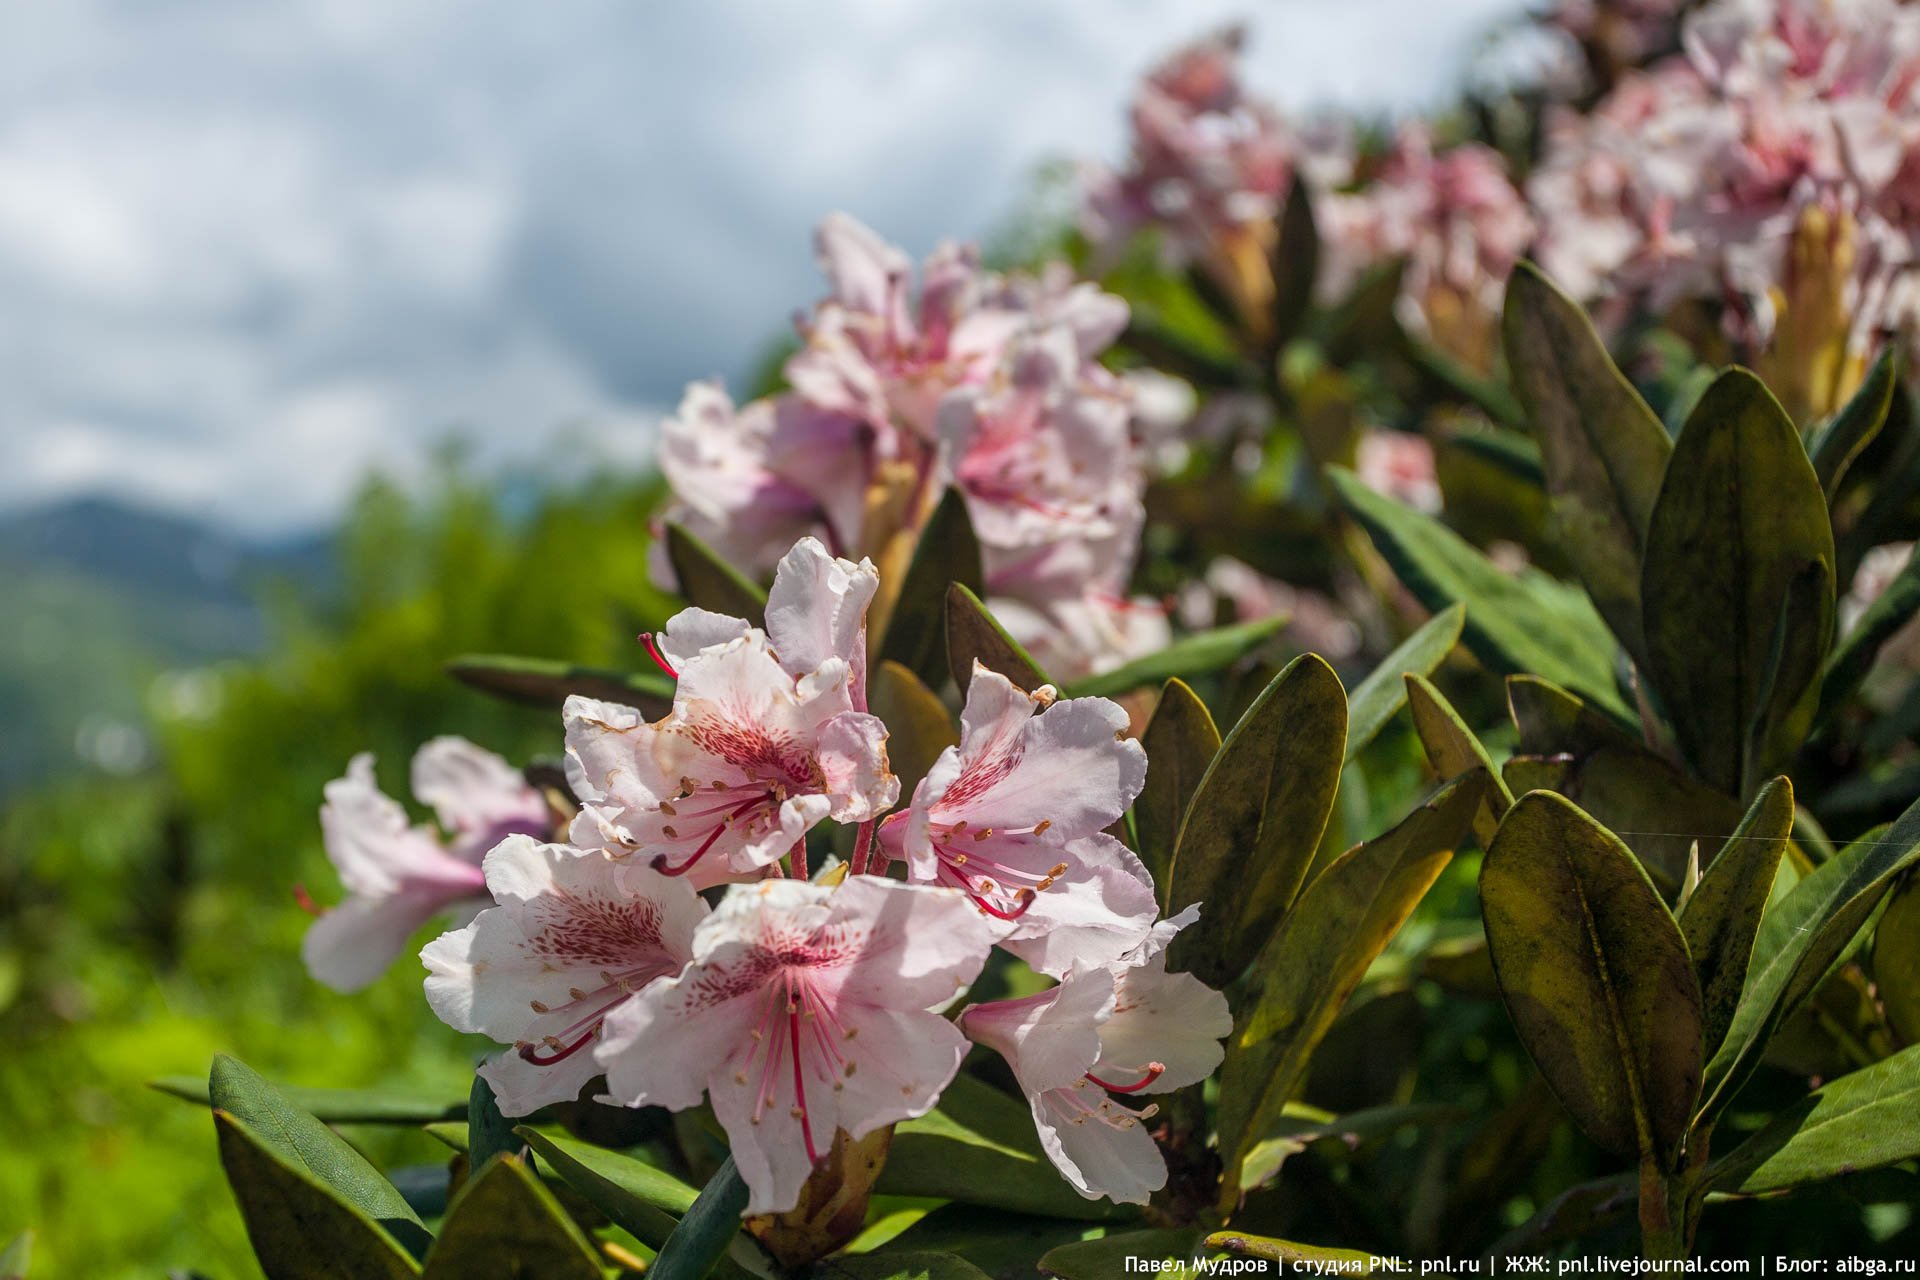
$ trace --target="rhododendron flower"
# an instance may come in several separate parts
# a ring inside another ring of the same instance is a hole
[[[430,973],[424,987],[437,1016],[459,1031],[482,1034],[513,1047],[480,1067],[505,1116],[525,1115],[543,1105],[574,1100],[599,1070],[591,1052],[606,1017],[654,980],[677,973],[691,955],[693,931],[708,909],[685,880],[662,876],[637,861],[619,862],[604,853],[514,836],[498,844],[483,861],[486,884],[496,903],[464,928],[444,935],[420,952]]]
[[[935,1010],[954,1000],[976,979],[999,929],[957,892],[856,875],[835,889],[787,879],[735,887],[694,933],[692,961],[678,977],[653,984],[610,1014],[597,1054],[615,1101],[685,1110],[709,1096],[750,1194],[748,1214],[783,1212],[793,1207],[808,1176],[842,1129],[855,1140],[885,1125],[929,1112],[966,1053],[966,1038]]]
[[[1429,515],[1436,514],[1442,509],[1443,502],[1432,445],[1422,436],[1406,432],[1386,429],[1370,429],[1362,433],[1356,447],[1355,473],[1371,489]]]
[[[969,1006],[958,1019],[964,1033],[1005,1057],[1028,1100],[1043,1149],[1070,1184],[1084,1197],[1142,1204],[1167,1181],[1166,1163],[1144,1123],[1156,1113],[1152,1106],[1136,1110],[1111,1096],[1170,1091],[1206,1079],[1225,1057],[1220,1041],[1232,1029],[1226,998],[1190,975],[1167,973],[1162,948],[1178,923],[1169,921],[1137,963],[1075,968],[1050,990],[1020,999]]]
[[[443,833],[410,823],[403,806],[377,789],[371,753],[355,756],[345,776],[327,784],[320,817],[326,852],[350,896],[338,906],[323,913],[309,929],[302,947],[307,970],[323,984],[345,993],[367,986],[402,954],[413,932],[440,915],[468,916],[488,903],[480,862],[487,850],[508,834],[548,834],[554,820],[546,800],[505,760],[463,739],[449,736],[430,740],[415,753],[410,781],[415,798],[433,807]]]
[[[739,619],[690,608],[670,619],[659,648],[678,679],[673,710],[652,724],[631,708],[575,695],[565,705],[568,778],[582,804],[573,839],[623,858],[639,850],[666,875],[691,875],[697,888],[753,876],[792,850],[821,819],[860,823],[892,807],[900,785],[888,768],[885,725],[865,710],[865,611],[878,583],[872,563],[838,560],[815,539],[803,539],[779,563],[763,631]]]
[[[1119,819],[1144,784],[1147,759],[1139,744],[1124,737],[1128,717],[1118,705],[1102,697],[1056,701],[1050,685],[1028,695],[1003,676],[976,664],[963,713],[961,741],[943,752],[916,789],[910,809],[890,816],[881,827],[881,847],[907,862],[912,880],[960,888],[983,912],[1016,925],[1004,944],[1042,972],[1061,974],[1077,962],[1111,960],[1141,943],[1157,912],[1151,879],[1136,857],[1103,829]]]

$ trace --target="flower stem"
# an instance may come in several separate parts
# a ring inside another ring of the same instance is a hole
[[[867,874],[871,860],[874,829],[874,820],[869,820],[860,824],[857,831],[855,845],[850,861],[850,874],[857,875]]]

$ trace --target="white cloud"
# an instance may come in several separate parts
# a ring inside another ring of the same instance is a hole
[[[1246,11],[1218,0],[1127,0],[1077,5],[985,0],[964,6],[837,0],[624,5],[582,0],[533,5],[309,0],[265,7],[239,0],[76,0],[0,8],[0,503],[15,505],[91,490],[187,507],[261,530],[325,520],[370,464],[405,473],[454,425],[495,462],[593,439],[631,459],[643,424],[692,377],[741,374],[816,291],[807,235],[822,213],[845,206],[917,251],[946,235],[979,236],[1005,215],[1036,163],[1065,154],[1113,155],[1121,144],[1122,104],[1137,73],[1168,46]],[[1253,13],[1252,81],[1290,107],[1406,108],[1443,99],[1479,31],[1520,7],[1514,0],[1281,0]]]

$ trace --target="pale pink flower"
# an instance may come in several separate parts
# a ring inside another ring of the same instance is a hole
[[[624,856],[643,851],[656,869],[671,875],[691,874],[696,887],[753,877],[787,853],[822,819],[856,823],[878,816],[897,800],[899,783],[887,766],[886,727],[865,709],[865,610],[878,584],[873,565],[836,559],[814,539],[803,539],[780,561],[768,602],[765,631],[734,617],[687,609],[669,621],[659,647],[678,680],[671,714],[652,724],[631,708],[575,695],[565,706],[568,778],[583,807],[573,826],[574,842]]]
[[[1167,1165],[1146,1125],[1156,1108],[1131,1109],[1111,1096],[1171,1091],[1206,1079],[1225,1057],[1220,1040],[1233,1029],[1226,998],[1188,974],[1168,974],[1161,948],[1183,919],[1159,929],[1152,945],[1125,963],[1074,968],[1057,987],[1030,997],[967,1007],[958,1021],[968,1037],[999,1052],[1006,1059],[1028,1100],[1044,1151],[1081,1196],[1144,1204],[1166,1182]]]
[[[1042,972],[1062,973],[1075,962],[1112,959],[1139,944],[1157,914],[1151,878],[1135,856],[1103,830],[1121,817],[1143,785],[1147,761],[1139,743],[1125,737],[1128,720],[1122,708],[1103,697],[1057,701],[1050,685],[1028,695],[999,674],[976,664],[962,716],[961,741],[943,752],[916,790],[910,808],[887,818],[881,829],[881,847],[906,862],[912,881],[960,888],[984,913],[1016,924],[1005,944]]]
[[[687,882],[663,876],[635,861],[619,862],[604,853],[513,836],[497,845],[483,861],[486,884],[497,904],[480,912],[466,928],[447,933],[420,952],[429,972],[424,988],[435,1014],[457,1030],[484,1035],[512,1047],[480,1067],[505,1116],[525,1115],[546,1104],[572,1101],[600,1070],[591,1051],[606,1017],[655,980],[678,973],[692,953],[693,932],[708,910]]]
[[[343,903],[321,914],[308,931],[301,951],[310,974],[323,984],[344,992],[366,987],[402,954],[413,932],[441,915],[469,916],[488,903],[480,862],[488,849],[511,833],[547,834],[554,822],[547,802],[510,764],[472,743],[450,736],[433,739],[418,749],[411,766],[414,797],[434,808],[441,830],[411,824],[403,807],[378,789],[370,753],[354,757],[345,776],[327,784],[320,817],[326,851],[349,895]]]
[[[1363,432],[1356,446],[1355,472],[1362,482],[1375,491],[1429,515],[1439,513],[1443,503],[1432,445],[1422,436],[1404,431],[1374,428]]]
[[[935,1010],[955,1000],[977,977],[999,930],[958,892],[856,875],[836,889],[787,879],[735,887],[694,933],[692,961],[678,977],[653,984],[610,1014],[596,1056],[606,1072],[609,1093],[618,1102],[683,1110],[709,1097],[750,1195],[748,1214],[773,1213],[793,1208],[803,1184],[841,1129],[853,1138],[930,1111],[966,1054],[966,1038]]]

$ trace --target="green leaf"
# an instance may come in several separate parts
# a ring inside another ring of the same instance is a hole
[[[990,1280],[987,1273],[966,1260],[947,1254],[911,1252],[878,1252],[864,1255],[845,1255],[829,1258],[815,1264],[806,1274],[813,1280]]]
[[[0,1253],[0,1280],[25,1280],[30,1263],[34,1236],[32,1230],[26,1230],[17,1235]]]
[[[449,1102],[438,1094],[392,1089],[333,1089],[292,1086],[274,1086],[290,1105],[327,1124],[422,1125],[457,1118],[464,1121],[468,1112],[464,1103]],[[181,1075],[161,1077],[147,1082],[150,1088],[200,1106],[212,1106],[208,1078]]]
[[[1319,1142],[1345,1153],[1357,1151],[1363,1143],[1410,1127],[1456,1123],[1469,1114],[1462,1108],[1444,1104],[1425,1103],[1370,1108],[1338,1116],[1299,1114],[1310,1109],[1290,1104],[1268,1135],[1249,1147],[1242,1162],[1242,1190],[1264,1185],[1278,1175],[1285,1160]]]
[[[1745,984],[1754,942],[1795,822],[1793,790],[1789,780],[1781,776],[1762,789],[1744,819],[1708,865],[1678,916],[1698,978],[1703,1002],[1703,1036],[1705,1052],[1710,1057],[1722,1043]]]
[[[468,1108],[468,1150],[470,1168],[484,1168],[495,1155],[518,1155],[524,1146],[523,1142],[516,1138],[514,1125],[502,1115],[490,1085],[482,1076],[476,1073],[470,1093]]]
[[[209,1092],[212,1105],[247,1126],[249,1132],[288,1163],[333,1190],[342,1201],[376,1221],[417,1257],[431,1239],[422,1223],[394,1186],[347,1142],[313,1116],[295,1106],[286,1094],[241,1062],[226,1055],[216,1055],[210,1075]]]
[[[1824,722],[1852,696],[1873,665],[1880,649],[1920,611],[1920,555],[1910,557],[1899,573],[1869,605],[1833,649],[1822,676],[1818,720]]]
[[[980,548],[960,489],[947,488],[920,534],[876,658],[901,664],[929,686],[938,686],[944,676],[944,616],[946,594],[950,583],[958,583],[979,594],[984,588]]]
[[[1520,1038],[1554,1092],[1589,1138],[1615,1152],[1668,1168],[1688,1125],[1701,1080],[1701,995],[1681,932],[1637,860],[1617,838],[1566,798],[1550,792],[1532,792],[1520,798],[1506,816],[1484,861],[1479,881],[1488,946],[1505,1003]]]
[[[521,1160],[500,1155],[480,1169],[452,1200],[440,1234],[428,1256],[425,1271],[426,1280],[601,1280],[600,1257],[586,1236]]]
[[[254,1253],[268,1280],[328,1280],[343,1275],[379,1280],[420,1275],[418,1266],[388,1230],[247,1125],[223,1109],[213,1113],[222,1165],[237,1201]]]
[[[1344,759],[1350,763],[1396,715],[1407,699],[1405,675],[1429,676],[1443,662],[1460,638],[1466,612],[1465,606],[1456,604],[1434,615],[1384,658],[1356,687],[1349,700],[1348,729]]]
[[[1488,779],[1475,773],[1446,784],[1392,830],[1345,853],[1312,882],[1280,922],[1255,961],[1227,1049],[1221,1077],[1218,1130],[1228,1193],[1236,1187],[1243,1153],[1273,1133],[1318,1047],[1352,992],[1447,863],[1457,842],[1466,834]]]
[[[444,668],[458,682],[513,703],[544,708],[559,708],[569,696],[577,695],[634,706],[653,714],[664,714],[674,695],[675,681],[659,672],[628,672],[580,666],[563,661],[498,655],[465,655],[449,661]]]
[[[1534,570],[1511,576],[1439,522],[1373,492],[1348,471],[1331,467],[1327,474],[1340,500],[1363,526],[1378,549],[1411,592],[1430,609],[1439,611],[1457,603],[1467,606],[1463,640],[1484,665],[1502,674],[1535,673],[1565,686],[1623,718],[1629,713],[1614,686],[1612,665],[1613,637],[1582,593]]]
[[[1299,174],[1294,175],[1278,218],[1278,235],[1269,259],[1273,285],[1269,348],[1277,353],[1299,332],[1301,323],[1311,308],[1319,264],[1319,237],[1313,214],[1311,191]]]
[[[1507,681],[1510,708],[1520,736],[1502,772],[1512,794],[1538,789],[1552,789],[1573,799],[1635,851],[1658,885],[1677,889],[1690,847],[1697,839],[1706,850],[1716,847],[1740,822],[1744,812],[1737,801],[1685,774],[1620,728],[1617,723],[1558,686],[1536,678],[1516,676]]]
[[[1522,408],[1498,381],[1484,376],[1454,358],[1438,346],[1417,335],[1405,334],[1401,339],[1401,344],[1413,366],[1447,394],[1484,412],[1489,419],[1503,427],[1516,428],[1524,426],[1525,418]]]
[[[1711,1124],[1759,1062],[1762,1051],[1780,1022],[1810,994],[1833,966],[1846,956],[1864,925],[1901,873],[1920,861],[1920,802],[1913,804],[1889,829],[1853,843],[1806,875],[1764,915],[1754,946],[1745,986],[1725,1038],[1705,1069],[1708,1099],[1701,1109],[1702,1125]]]
[[[1875,930],[1872,964],[1873,977],[1889,1021],[1904,1043],[1920,1045],[1920,877],[1908,875],[1892,894]]]
[[[1410,672],[1403,677],[1412,720],[1431,768],[1442,781],[1454,779],[1478,768],[1491,780],[1481,804],[1477,807],[1473,827],[1476,840],[1484,849],[1491,841],[1500,820],[1514,800],[1485,747],[1452,706],[1423,675]]]
[[[1830,499],[1835,495],[1849,467],[1886,424],[1899,378],[1897,347],[1890,344],[1885,347],[1850,400],[1808,443],[1807,449],[1824,493]]]
[[[948,587],[945,605],[945,632],[949,671],[963,697],[971,683],[973,664],[977,661],[1011,680],[1014,684],[1029,692],[1049,682],[1038,666],[1019,644],[1011,637],[969,588],[957,582]]]
[[[1169,680],[1207,674],[1224,669],[1281,630],[1289,620],[1282,615],[1186,635],[1157,651],[1108,672],[1067,683],[1063,691],[1065,697],[1114,696]]]
[[[667,554],[682,596],[693,606],[758,624],[764,616],[767,595],[758,585],[728,563],[703,541],[680,525],[670,522],[665,526],[664,537]]]
[[[892,770],[900,780],[901,795],[908,798],[944,749],[958,742],[958,732],[944,703],[911,669],[891,660],[884,660],[873,669],[868,688],[869,708],[888,728],[887,752]]]
[[[1011,1211],[1083,1220],[1109,1219],[1125,1211],[1107,1202],[1083,1199],[1059,1174],[1040,1147],[1029,1109],[1022,1103],[969,1076],[960,1075],[944,1091],[935,1112],[899,1123],[875,1189],[879,1194],[938,1198]]]
[[[649,1280],[701,1280],[713,1270],[739,1233],[741,1217],[748,1204],[749,1192],[730,1155],[703,1189],[661,1249],[648,1272]]]
[[[1133,808],[1139,855],[1165,900],[1181,822],[1193,793],[1221,745],[1221,736],[1205,704],[1184,682],[1169,679],[1140,738],[1149,764],[1145,782]]]
[[[1229,1230],[1212,1233],[1204,1239],[1207,1247],[1240,1255],[1293,1265],[1289,1270],[1299,1272],[1308,1269],[1298,1264],[1321,1264],[1314,1270],[1326,1275],[1368,1275],[1384,1260],[1362,1251],[1306,1244]]]
[[[1810,726],[1817,696],[1818,661],[1832,638],[1834,545],[1827,507],[1795,426],[1757,377],[1736,367],[1718,377],[1692,413],[1675,447],[1649,526],[1641,594],[1646,622],[1647,666],[1689,762],[1706,781],[1734,796],[1749,796],[1764,772],[1790,755]],[[1801,612],[1788,623],[1803,638],[1788,651],[1795,661],[1776,671],[1776,633],[1792,592]],[[1824,565],[1827,587],[1794,592],[1794,582],[1817,563]]]
[[[1710,1169],[1708,1189],[1745,1194],[1775,1192],[1920,1156],[1920,1045],[1914,1045],[1874,1064],[1834,1079],[1792,1106]]]
[[[962,1257],[997,1280],[1029,1280],[1037,1274],[1038,1258],[1056,1246],[1081,1240],[1092,1229],[1086,1221],[1070,1221],[951,1202],[935,1209],[888,1243],[887,1249],[909,1253],[937,1252]]]
[[[1515,388],[1534,436],[1540,442],[1555,542],[1581,579],[1595,605],[1631,655],[1644,664],[1641,590],[1642,564],[1651,517],[1673,445],[1664,426],[1613,362],[1585,313],[1530,263],[1522,262],[1510,276],[1502,323],[1503,343]]]
[[[595,1145],[523,1126],[514,1131],[553,1172],[619,1226],[650,1247],[658,1249],[693,1204],[699,1192],[673,1176],[642,1161]]]
[[[1067,1280],[1112,1280],[1130,1273],[1129,1260],[1139,1262],[1186,1261],[1193,1256],[1202,1234],[1198,1227],[1136,1231],[1063,1245],[1050,1250],[1039,1259],[1039,1269],[1044,1274]]]
[[[1184,933],[1174,943],[1174,967],[1189,970],[1213,986],[1224,985],[1244,969],[1299,891],[1331,811],[1343,760],[1347,713],[1345,697],[1337,676],[1318,655],[1306,654],[1289,663],[1263,691],[1230,732],[1197,785],[1181,826],[1167,890],[1169,912],[1200,902],[1208,923]]]

